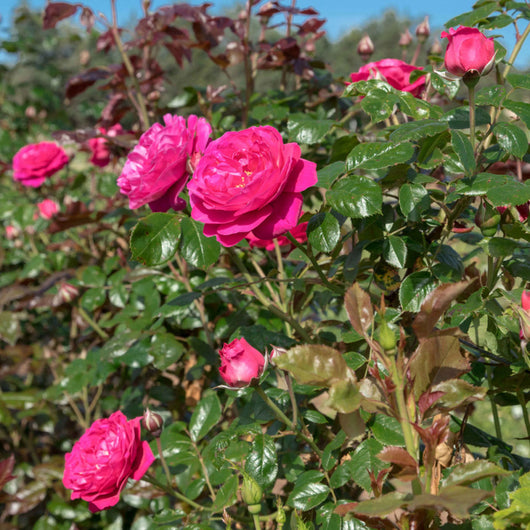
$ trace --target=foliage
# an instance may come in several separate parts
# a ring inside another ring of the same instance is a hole
[[[69,167],[37,188],[24,188],[14,180],[8,162],[2,166],[0,215],[6,235],[0,246],[0,330],[2,375],[0,399],[0,520],[6,528],[346,528],[519,528],[529,524],[528,501],[530,460],[521,453],[529,442],[530,357],[527,348],[528,314],[519,301],[530,279],[528,206],[530,200],[528,138],[530,77],[511,67],[530,30],[527,4],[491,0],[447,23],[472,25],[485,32],[513,24],[519,39],[513,51],[498,49],[492,75],[470,89],[443,71],[442,58],[431,54],[419,75],[427,75],[422,98],[396,89],[377,77],[345,86],[314,56],[323,23],[317,12],[272,2],[249,2],[241,15],[212,16],[207,6],[176,4],[151,11],[146,1],[144,16],[130,33],[78,4],[51,2],[44,13],[44,51],[71,17],[78,16],[90,33],[74,42],[81,47],[95,44],[102,62],[55,73],[55,62],[42,71],[45,76],[55,75],[69,100],[85,102],[93,122],[61,125],[61,94],[43,88],[46,104],[38,102],[37,80],[26,95],[4,92],[11,128],[2,126],[2,135],[14,142],[0,152],[6,161],[21,146],[50,132],[72,157]],[[301,146],[303,159],[317,163],[318,184],[305,191],[302,221],[307,221],[307,239],[275,239],[273,250],[243,242],[229,248],[204,235],[201,223],[191,218],[189,201],[181,212],[130,211],[115,182],[127,154],[142,133],[167,112],[199,113],[211,122],[215,137],[252,126],[270,125]],[[157,459],[140,481],[131,482],[115,506],[91,515],[84,500],[72,501],[62,482],[64,455],[94,421],[120,410],[130,419],[140,417],[148,406],[165,420],[161,433],[143,433]],[[268,358],[262,374],[241,388],[225,387],[218,371],[221,346],[241,337]],[[208,86],[184,86],[175,94],[171,73],[207,59],[216,73]],[[521,407],[523,428],[517,448],[509,444],[499,410],[515,406]],[[97,137],[107,140],[110,164],[102,168],[89,165],[87,139]],[[31,97],[49,111],[49,123],[27,130],[23,105]],[[33,35],[12,40],[20,59],[9,75],[23,68],[25,54],[42,30],[36,28]],[[487,400],[495,423],[490,432],[477,427],[476,403]],[[49,219],[34,206],[44,198],[55,199],[60,210]],[[114,137],[102,131],[119,122],[128,130]],[[267,91],[261,76],[272,71],[277,85]],[[417,42],[416,59],[427,44]]]

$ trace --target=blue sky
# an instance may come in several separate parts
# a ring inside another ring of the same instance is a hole
[[[443,0],[436,2],[428,2],[422,0],[297,0],[297,7],[314,7],[327,21],[325,28],[330,38],[335,39],[347,32],[350,28],[358,27],[371,18],[377,18],[387,9],[392,8],[400,14],[416,19],[422,18],[426,15],[430,16],[431,27],[442,27],[448,20],[457,15],[471,10],[475,0]],[[116,0],[119,20],[126,23],[131,17],[141,15],[141,0]],[[19,0],[0,0],[1,25],[3,29],[7,26],[15,6],[19,4]],[[103,12],[106,16],[110,16],[110,0],[81,0],[81,2],[94,10]],[[213,5],[212,12],[220,12],[224,7],[234,5],[235,0],[210,0]],[[530,66],[530,44],[526,44],[522,58],[515,64],[520,67]],[[501,32],[508,37],[502,42],[510,51],[514,43],[512,27],[508,27]],[[33,7],[42,9],[46,2],[45,0],[25,0]],[[167,4],[168,0],[151,0],[154,8]],[[201,4],[204,2],[190,0],[190,4]],[[287,0],[283,0],[283,3],[291,3]],[[69,0],[74,4],[75,0]]]

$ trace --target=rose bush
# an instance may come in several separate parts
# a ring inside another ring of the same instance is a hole
[[[13,157],[13,177],[24,185],[32,187],[39,187],[49,177],[61,169],[68,163],[69,159],[62,147],[52,142],[45,141],[39,143],[27,145],[19,150]]]
[[[234,245],[252,233],[255,237],[268,240],[283,234],[297,225],[302,205],[302,191],[317,183],[316,164],[300,158],[301,148],[295,143],[284,144],[280,133],[271,126],[249,128],[238,132],[228,132],[210,144],[202,157],[188,186],[193,218],[204,223],[204,235],[215,236],[221,244],[228,247]]]
[[[228,344],[225,343],[219,352],[221,360],[221,364],[219,368],[220,375],[227,384],[232,387],[240,387],[248,385],[252,379],[259,378],[263,370],[265,362],[265,358],[258,350],[253,347],[243,338],[239,339],[237,338]]]
[[[467,74],[473,74],[483,75],[488,73],[494,65],[495,51],[493,38],[488,38],[476,28],[461,26],[458,29],[450,28],[448,32],[442,32],[440,37],[448,39],[448,44],[445,55],[445,68],[452,74],[461,77]]]
[[[187,122],[183,117],[166,114],[164,118],[164,125],[157,123],[150,127],[140,138],[138,143],[128,157],[118,181],[121,193],[128,196],[130,209],[136,209],[148,203],[152,211],[162,212],[170,209],[179,210],[184,208],[185,202],[177,196],[184,188],[189,177],[189,165],[192,169],[208,143],[212,129],[207,121],[194,115],[189,116]]]
[[[116,411],[108,418],[95,421],[74,445],[71,452],[66,454],[63,481],[65,487],[72,490],[71,499],[82,499],[89,502],[89,508],[91,512],[101,511],[117,504],[121,493],[129,478],[140,480],[154,460],[154,456],[147,442],[141,440],[140,417],[129,421],[121,411]]]
[[[411,83],[410,78],[411,73],[418,70],[422,70],[422,68],[408,64],[401,60],[395,59],[383,59],[383,60],[372,62],[362,66],[357,73],[350,73],[351,82],[365,81],[371,79],[382,79],[388,82],[394,88],[404,91],[409,92],[416,97],[421,97],[425,84],[425,76],[421,76],[415,81]]]
[[[90,161],[93,164],[99,167],[104,167],[110,163],[110,152],[107,139],[103,137],[96,137],[88,140],[88,146],[91,152]],[[115,137],[125,132],[120,124],[116,124],[108,129],[102,128],[97,129],[100,133],[109,137]]]

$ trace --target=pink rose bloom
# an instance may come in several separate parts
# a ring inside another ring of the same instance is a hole
[[[13,175],[14,179],[20,181],[24,186],[39,187],[44,182],[46,178],[54,174],[66,165],[69,160],[64,150],[59,146],[52,142],[39,142],[41,143],[27,145],[18,151],[13,158]]]
[[[165,212],[171,208],[178,210],[185,208],[185,201],[177,197],[185,186],[188,179],[188,161],[192,168],[207,147],[212,129],[207,121],[194,115],[189,116],[187,123],[185,118],[166,114],[164,118],[165,126],[157,123],[152,126],[141,136],[137,145],[129,155],[122,172],[117,182],[121,192],[129,197],[129,208],[135,209],[147,204],[156,212]]]
[[[91,152],[90,162],[99,167],[105,167],[110,161],[110,152],[107,139],[103,137],[96,137],[88,140],[88,146]],[[108,129],[102,128],[97,129],[100,133],[109,137],[115,137],[124,133],[124,131],[120,124],[116,124]]]
[[[235,339],[229,344],[225,343],[220,351],[221,363],[219,370],[221,376],[226,383],[232,387],[241,387],[249,385],[252,379],[259,378],[264,368],[265,360],[264,356],[256,349],[251,346],[244,338],[239,339]]]
[[[220,243],[227,247],[233,246],[250,234],[260,239],[270,240],[296,227],[300,216],[303,199],[301,192],[317,183],[316,164],[300,158],[301,152],[299,145],[295,143],[284,144],[280,133],[271,126],[249,128],[238,132],[228,132],[218,139],[210,143],[199,163],[193,176],[188,185],[192,210],[191,217],[205,224],[203,233],[207,236],[215,236]]]
[[[530,291],[523,290],[521,298],[521,304],[522,308],[526,315],[520,315],[520,322],[521,326],[520,333],[520,339],[523,340],[523,339],[530,340]]]
[[[248,241],[251,248],[257,247],[264,248],[268,251],[273,251],[275,247],[273,239],[266,240],[257,238],[251,233],[246,238]],[[307,222],[303,222],[292,229],[288,232],[300,243],[304,243],[307,239]],[[278,245],[281,247],[289,246],[289,252],[293,247],[293,243],[284,235],[277,237]]]
[[[14,226],[12,225],[8,225],[5,227],[6,237],[9,241],[10,240],[16,239],[20,234],[20,230],[19,230]]]
[[[451,74],[462,77],[466,74],[483,75],[488,73],[494,65],[495,53],[493,38],[488,38],[476,28],[460,26],[458,29],[449,28],[449,33],[445,32],[440,33],[442,38],[447,38],[449,42],[445,54],[445,67]]]
[[[82,499],[89,502],[89,510],[94,513],[111,507],[118,503],[121,492],[129,478],[140,480],[154,460],[154,456],[147,442],[141,440],[140,417],[128,421],[122,412],[117,411],[108,418],[95,421],[74,445],[71,452],[65,455],[65,467],[63,481],[65,487],[72,490],[71,499]]]
[[[38,209],[41,216],[45,219],[51,219],[59,210],[58,204],[54,201],[50,199],[45,199],[37,204]]]
[[[416,97],[420,97],[425,85],[425,76],[422,76],[412,83],[410,81],[410,76],[413,71],[422,70],[422,68],[407,64],[403,61],[396,59],[384,59],[379,61],[369,63],[361,67],[357,73],[350,73],[351,82],[365,81],[371,79],[381,79],[387,82],[394,88],[398,90],[409,92]]]

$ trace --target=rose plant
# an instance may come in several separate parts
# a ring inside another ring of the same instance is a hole
[[[346,87],[343,80],[353,68],[332,72],[318,57],[323,22],[314,10],[275,2],[249,2],[232,17],[211,15],[209,5],[173,4],[156,9],[144,1],[142,19],[129,32],[80,4],[50,2],[45,9],[44,26],[59,36],[61,20],[80,14],[96,50],[65,86],[66,97],[88,111],[86,126],[60,130],[62,121],[34,125],[8,152],[50,134],[71,152],[86,151],[96,123],[108,133],[119,122],[136,136],[125,158],[113,150],[113,167],[122,167],[119,177],[76,155],[64,179],[48,179],[45,198],[38,188],[18,186],[8,164],[2,164],[0,219],[8,236],[1,239],[0,312],[0,445],[9,457],[0,459],[0,521],[14,528],[80,528],[303,529],[517,528],[528,523],[530,357],[528,353],[529,228],[525,210],[530,194],[524,175],[528,151],[528,74],[514,69],[530,31],[523,3],[481,2],[472,10],[447,22],[446,28],[473,25],[470,40],[459,30],[449,31],[447,50],[438,57],[427,55],[430,37],[424,23],[415,39],[407,27],[400,60],[391,55],[361,68]],[[511,20],[518,40],[511,52],[497,44],[491,71],[467,60],[478,50],[480,62],[492,51],[487,31],[502,29]],[[212,63],[223,74],[181,87],[171,76],[188,60],[196,71]],[[47,222],[33,214],[46,199],[61,206]],[[471,69],[457,80],[446,72],[456,64]],[[376,53],[382,55],[381,34],[375,33]]]

